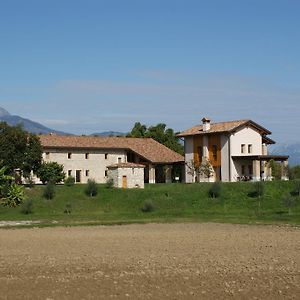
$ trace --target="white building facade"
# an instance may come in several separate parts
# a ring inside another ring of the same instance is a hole
[[[278,161],[282,164],[282,179],[287,179],[285,170],[288,162],[288,156],[277,156],[268,154],[268,145],[276,143],[268,137],[271,133],[270,131],[250,120],[245,120],[215,123],[211,123],[208,118],[202,118],[202,125],[197,125],[179,134],[178,136],[184,138],[185,152],[185,181],[189,183],[197,181],[217,181],[232,182],[244,180],[250,180],[254,181],[265,180],[271,180],[272,176],[269,164],[271,160]],[[211,175],[207,178],[203,175],[202,166],[204,162],[208,162],[211,167]]]

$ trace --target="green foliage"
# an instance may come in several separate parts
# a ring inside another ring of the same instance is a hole
[[[291,194],[296,196],[300,196],[300,179],[296,179],[295,181],[294,179],[294,186],[292,191]]]
[[[75,178],[72,176],[70,176],[66,178],[64,182],[65,185],[71,187],[69,186],[73,186],[75,183]]]
[[[141,212],[151,212],[153,211],[155,207],[152,200],[151,199],[147,199],[146,201],[145,199],[143,206],[141,210],[143,211]]]
[[[4,166],[0,168],[0,198],[6,196],[8,191],[8,189],[12,182],[14,178],[11,176],[6,174],[7,170],[8,169]]]
[[[44,198],[49,199],[47,200],[52,200],[54,198],[55,194],[55,185],[51,182],[50,182],[44,187],[44,191],[43,194]]]
[[[292,167],[291,167],[289,172],[290,174],[290,178],[293,179],[300,179],[300,165]]]
[[[32,214],[33,212],[33,202],[30,198],[30,200],[28,200],[22,203],[21,209],[21,213],[26,214]]]
[[[51,182],[54,183],[59,183],[64,180],[65,176],[65,174],[63,170],[63,165],[61,165],[56,162],[43,162],[41,166],[37,173],[37,175],[43,183],[43,184]]]
[[[108,178],[106,182],[106,188],[110,188],[108,189],[113,188],[114,184],[114,182],[112,178]]]
[[[285,194],[283,197],[283,203],[289,210],[289,215],[291,215],[291,208],[295,205],[295,201],[289,194]]]
[[[162,123],[160,123],[155,126],[151,126],[147,128],[147,126],[146,125],[142,125],[140,122],[136,122],[130,133],[126,136],[128,137],[132,137],[141,138],[145,137],[147,138],[151,138],[171,149],[176,152],[183,154],[183,146],[180,142],[179,138],[176,137],[176,134],[173,129],[169,128],[166,128],[166,124]]]
[[[26,178],[29,174],[32,169],[36,173],[41,164],[42,158],[42,148],[38,137],[23,130],[21,126],[12,127],[8,125],[4,122],[0,122],[0,159],[7,168],[9,173],[12,174],[15,169],[21,169],[23,172]]]
[[[14,207],[18,206],[23,202],[25,197],[24,193],[24,189],[23,186],[18,185],[14,183],[8,187],[7,195],[3,198],[2,199],[2,205],[8,207]]]
[[[272,177],[276,180],[281,180],[282,174],[282,168],[281,164],[273,160],[270,160],[270,162],[268,164],[271,169],[272,175]]]
[[[72,205],[69,203],[67,203],[65,207],[64,212],[66,214],[71,214],[72,209]]]
[[[96,180],[90,179],[89,179],[86,186],[85,190],[85,194],[89,196],[90,197],[95,197],[98,193],[98,187],[95,181]]]
[[[209,191],[209,196],[212,198],[219,198],[221,195],[222,189],[221,182],[214,182],[210,188]]]
[[[264,188],[265,186],[263,181],[256,181],[258,182],[254,182],[253,185],[254,188],[253,189],[252,195],[253,197],[257,197],[259,198],[263,196],[264,194]]]

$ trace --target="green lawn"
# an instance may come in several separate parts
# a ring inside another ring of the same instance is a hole
[[[288,208],[284,206],[282,198],[293,190],[294,182],[275,181],[265,183],[265,194],[260,198],[261,206],[258,210],[258,198],[249,197],[254,185],[246,182],[234,183],[223,183],[221,195],[218,199],[213,199],[208,196],[208,191],[211,185],[206,183],[198,184],[168,184],[146,185],[144,190],[131,190],[109,189],[104,185],[99,185],[98,196],[90,198],[84,194],[85,185],[77,185],[70,187],[60,185],[56,187],[56,194],[54,200],[47,200],[42,197],[44,186],[36,186],[31,189],[26,189],[26,196],[27,200],[31,199],[33,203],[33,213],[26,215],[22,213],[20,207],[14,208],[7,208],[0,206],[0,220],[40,220],[44,224],[51,224],[56,221],[60,224],[110,224],[142,222],[203,222],[211,221],[216,222],[245,223],[281,223],[300,224],[300,198],[293,195],[294,205],[291,210],[291,214],[288,214]],[[145,200],[153,200],[155,207],[154,211],[146,213],[141,210]],[[71,207],[71,214],[63,213],[68,203]]]

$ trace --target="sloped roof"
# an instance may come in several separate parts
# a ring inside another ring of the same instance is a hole
[[[251,126],[255,128],[260,131],[262,135],[267,135],[271,134],[271,132],[265,128],[256,123],[251,120],[235,120],[237,121],[232,121],[215,123],[211,123],[210,128],[210,130],[204,132],[203,129],[203,125],[197,125],[178,134],[177,136],[179,137],[183,137],[193,135],[199,135],[216,133],[227,132],[232,132],[239,129],[240,127],[247,126]]]
[[[80,136],[69,136],[47,135],[40,135],[39,137],[43,148],[85,149],[123,149],[130,150],[147,160],[153,163],[168,163],[183,162],[184,158],[183,156],[165,146],[150,138],[137,138],[115,137],[102,137]]]
[[[119,163],[107,166],[107,168],[145,168],[145,165],[141,164],[133,163],[126,162],[128,163]]]

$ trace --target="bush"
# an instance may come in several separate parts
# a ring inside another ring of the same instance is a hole
[[[95,181],[96,180],[89,179],[86,186],[85,190],[85,194],[90,197],[93,197],[97,195],[98,191],[98,187]]]
[[[19,185],[15,184],[13,184],[7,187],[7,195],[2,200],[2,205],[8,207],[15,207],[21,204],[23,201],[25,197],[24,192],[24,190],[23,186]]]
[[[154,210],[154,208],[155,208],[153,203],[152,200],[148,199],[150,200],[145,200],[144,204],[141,210],[144,212],[150,212]]]
[[[45,186],[43,194],[44,198],[48,199],[49,200],[53,199],[55,195],[55,186],[54,184],[50,182],[51,183],[49,183]]]
[[[220,197],[221,193],[221,184],[220,182],[217,182],[213,183],[209,190],[209,196],[212,198],[216,198]]]
[[[71,214],[71,211],[72,207],[70,203],[67,203],[65,207],[64,212],[66,214]]]
[[[37,175],[43,183],[43,184],[51,182],[54,183],[59,183],[64,180],[65,176],[65,174],[63,170],[63,165],[61,165],[56,162],[50,162],[48,163],[44,162],[37,173]]]
[[[289,215],[291,215],[291,209],[294,205],[295,204],[295,200],[288,194],[287,194],[283,196],[283,204],[287,207],[289,211]]]
[[[106,182],[106,188],[113,188],[114,184],[114,182],[112,178],[109,178]]]
[[[75,183],[75,178],[73,176],[69,176],[69,177],[65,179],[64,183],[66,186],[70,186],[69,187],[74,185]]]
[[[290,193],[295,196],[300,196],[300,179],[296,179],[294,182],[294,188],[292,192]]]
[[[29,214],[33,213],[33,208],[32,210],[33,204],[32,200],[28,200],[24,202],[23,203],[21,207],[21,213],[25,214]]]
[[[263,196],[264,194],[264,188],[265,186],[263,181],[258,181],[253,183],[253,191],[248,194],[248,196],[255,198],[259,198]]]

